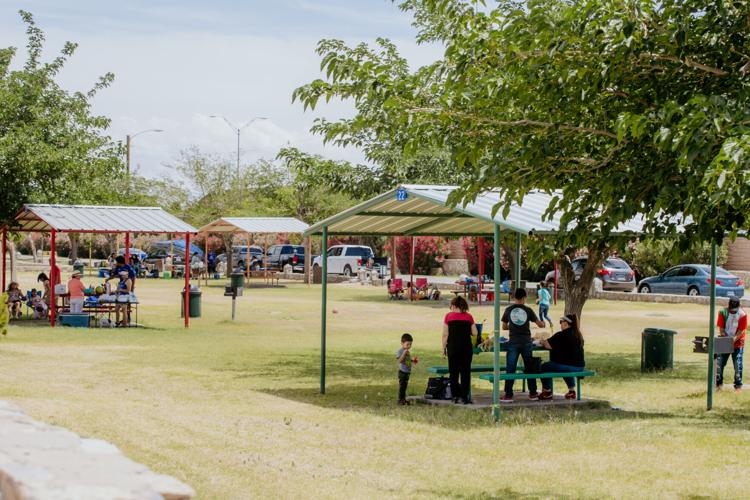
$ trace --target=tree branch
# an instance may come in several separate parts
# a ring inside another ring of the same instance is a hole
[[[498,120],[484,117],[469,113],[433,108],[407,108],[406,111],[412,113],[437,114],[444,114],[451,117],[473,120],[477,122],[503,127],[529,127],[552,128],[559,128],[563,130],[606,137],[617,140],[617,135],[607,130],[603,130],[590,127],[586,127],[567,124],[561,124],[525,119],[509,121]]]
[[[687,57],[681,59],[675,56],[668,56],[649,53],[642,53],[639,57],[643,59],[650,59],[664,61],[676,62],[684,65],[690,68],[699,70],[719,76],[728,76],[730,73],[726,71],[697,62]]]

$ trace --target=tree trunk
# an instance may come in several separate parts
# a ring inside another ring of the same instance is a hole
[[[227,263],[226,276],[224,277],[230,278],[234,268],[233,257],[233,250],[232,246],[233,240],[233,233],[222,233],[222,238],[224,242],[225,249],[227,257]]]
[[[27,238],[29,239],[31,252],[32,254],[32,262],[36,263],[37,261],[37,251],[34,239],[33,240],[32,234],[28,234]]]
[[[10,281],[17,282],[17,274],[16,245],[14,240],[8,239],[8,249],[10,253]]]
[[[580,319],[582,316],[582,311],[585,304],[589,297],[590,293],[596,273],[600,266],[603,260],[603,252],[597,248],[593,247],[588,247],[588,259],[580,277],[577,280],[572,265],[572,260],[574,256],[573,251],[563,254],[558,260],[558,269],[559,275],[558,280],[561,279],[565,293],[565,307],[564,311],[566,315],[573,314]]]
[[[70,247],[69,263],[71,264],[78,259],[78,250],[80,237],[78,233],[69,233]]]
[[[516,275],[515,277],[516,272],[515,265],[516,258],[515,249],[510,246],[505,244],[501,244],[503,253],[506,255],[509,265],[510,281],[516,281]]]

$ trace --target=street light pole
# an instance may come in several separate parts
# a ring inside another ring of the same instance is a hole
[[[139,135],[149,132],[163,132],[163,129],[146,129],[131,135],[130,134],[126,135],[126,173],[129,182],[131,171],[131,147],[132,139]]]
[[[241,137],[241,132],[246,128],[256,121],[261,120],[266,120],[269,118],[263,117],[255,117],[245,124],[240,127],[236,126],[223,115],[209,115],[210,118],[219,118],[223,119],[228,126],[236,133],[237,137],[237,148],[236,163],[237,179],[240,180],[240,169]]]

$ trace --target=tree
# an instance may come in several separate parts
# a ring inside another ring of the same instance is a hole
[[[419,42],[441,43],[446,49],[441,60],[410,72],[390,42],[379,39],[374,49],[363,44],[351,49],[342,42],[323,40],[318,47],[326,77],[296,90],[295,95],[306,107],[334,98],[353,99],[359,113],[353,118],[334,123],[319,121],[316,128],[330,141],[355,142],[361,137],[402,149],[407,155],[435,148],[449,151],[465,179],[451,201],[457,204],[469,201],[488,188],[500,189],[504,200],[496,209],[505,211],[533,189],[555,193],[546,215],[560,214],[563,230],[553,238],[533,238],[537,259],[556,255],[567,294],[566,312],[580,314],[598,266],[610,250],[623,247],[631,235],[617,235],[619,226],[642,213],[648,237],[673,236],[684,249],[694,240],[715,241],[747,227],[749,208],[750,111],[748,107],[750,60],[750,17],[748,1],[664,0],[618,0],[607,2],[564,0],[499,1],[494,8],[476,8],[480,2],[452,0],[406,0],[399,6],[413,14]],[[590,257],[580,279],[575,281],[570,261],[579,248],[586,248]]]
[[[70,92],[60,88],[55,79],[78,45],[67,41],[58,57],[50,62],[42,62],[41,58],[45,36],[35,23],[31,14],[21,11],[20,16],[26,24],[28,40],[26,62],[20,70],[10,70],[16,52],[14,47],[0,49],[0,191],[4,192],[0,200],[0,223],[8,224],[23,204],[28,202],[57,203],[72,203],[96,201],[111,189],[112,180],[122,173],[122,148],[103,133],[109,126],[109,118],[91,115],[90,102],[98,91],[110,85],[114,77],[111,73],[104,74],[89,92]]]
[[[15,47],[0,49],[0,191],[4,192],[0,200],[0,225],[11,223],[19,208],[26,203],[94,203],[111,198],[112,181],[123,174],[122,144],[114,143],[104,132],[111,122],[106,117],[91,115],[90,102],[98,91],[110,85],[115,77],[110,73],[104,74],[88,92],[70,92],[61,88],[54,80],[77,48],[76,44],[67,42],[57,57],[50,62],[42,62],[41,58],[45,39],[44,33],[36,25],[30,12],[20,11],[28,37],[26,61],[21,69],[11,71],[11,65],[16,55]],[[19,236],[10,237],[11,275],[15,276],[15,246],[20,240]],[[74,257],[79,235],[70,234]]]

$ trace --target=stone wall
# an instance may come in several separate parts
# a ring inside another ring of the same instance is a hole
[[[105,500],[116,499],[125,500],[148,499],[189,500],[195,496],[194,489],[172,477],[155,473],[145,466],[128,459],[113,444],[100,440],[83,438],[70,431],[36,421],[12,404],[0,400],[0,500]]]
[[[665,303],[672,304],[703,304],[708,305],[710,301],[710,297],[701,296],[693,297],[685,295],[659,294],[647,294],[620,292],[599,291],[592,292],[590,298],[595,299],[635,302]],[[717,303],[723,307],[728,303],[728,298],[722,297],[717,297]],[[750,299],[743,298],[741,301],[743,307],[750,306]]]

